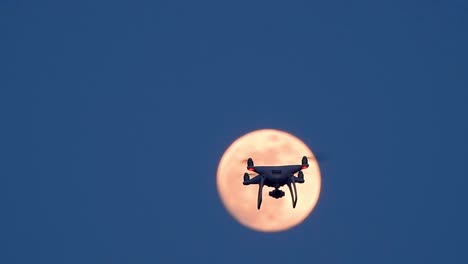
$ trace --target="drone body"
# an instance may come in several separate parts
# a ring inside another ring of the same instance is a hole
[[[309,167],[308,161],[306,155],[302,159],[302,164],[300,165],[267,166],[254,166],[253,161],[250,157],[247,161],[247,169],[259,174],[250,179],[248,172],[244,174],[244,178],[243,185],[257,184],[259,185],[257,205],[257,209],[260,209],[262,201],[262,194],[263,186],[266,186],[275,188],[274,190],[269,192],[269,195],[274,198],[278,199],[284,196],[285,192],[278,188],[287,185],[291,194],[293,206],[295,208],[297,201],[297,194],[296,183],[304,183],[304,176],[302,170]],[[298,172],[298,176],[293,175]]]

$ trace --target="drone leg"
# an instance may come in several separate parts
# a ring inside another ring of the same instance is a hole
[[[298,197],[296,185],[294,177],[290,178],[292,179],[292,183],[295,195],[295,199],[293,204],[293,208],[295,208],[295,205],[296,207]]]
[[[262,201],[262,191],[264,184],[264,178],[265,177],[261,176],[260,183],[259,183],[258,200],[257,205],[257,209],[260,209]]]
[[[291,194],[292,201],[293,205],[293,208],[295,208],[297,201],[297,191],[294,176],[291,177],[291,182],[288,182],[287,185]],[[292,184],[293,188],[291,186]]]
[[[292,184],[288,182],[287,185],[289,189],[290,192],[293,205],[294,208],[294,195],[291,185]]]

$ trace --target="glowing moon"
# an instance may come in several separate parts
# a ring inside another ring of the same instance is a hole
[[[255,230],[265,232],[274,232],[287,230],[301,223],[313,210],[318,200],[321,187],[321,179],[319,167],[314,155],[304,142],[289,133],[271,129],[261,129],[244,135],[233,142],[224,153],[220,161],[217,172],[217,187],[221,200],[230,214],[243,225]],[[263,202],[261,208],[257,210],[258,185],[243,186],[243,174],[247,172],[245,159],[252,157],[256,166],[265,165],[283,165],[300,164],[303,156],[309,156],[309,168],[303,170],[305,182],[297,185],[298,197],[296,208],[292,208],[291,196],[286,186],[280,188],[285,192],[285,196],[279,199],[275,199],[268,194],[273,188],[265,186],[263,192]]]

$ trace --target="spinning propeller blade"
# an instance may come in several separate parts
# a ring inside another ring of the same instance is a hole
[[[314,155],[312,156],[306,156],[309,161],[314,161],[319,162],[328,161],[329,159],[329,155],[326,154],[328,153],[319,152],[318,153],[314,153]],[[243,164],[247,163],[248,159],[247,158],[242,160],[241,161],[242,165]],[[285,163],[284,165],[286,165]]]
[[[318,162],[319,161],[321,162],[329,160],[329,155],[325,152],[314,152],[314,156],[307,156],[308,160],[314,160]]]

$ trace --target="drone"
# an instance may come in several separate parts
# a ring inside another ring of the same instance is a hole
[[[273,187],[276,188],[268,193],[270,196],[276,199],[278,199],[284,196],[285,192],[279,189],[282,186],[287,185],[291,194],[293,208],[295,208],[297,203],[297,194],[296,183],[304,183],[304,175],[302,170],[309,167],[307,156],[303,156],[301,165],[293,165],[271,166],[255,166],[251,157],[247,161],[247,170],[257,173],[257,175],[251,179],[249,173],[245,173],[244,176],[243,185],[257,184],[259,185],[257,205],[257,209],[260,209],[262,201],[262,191],[264,186]],[[297,176],[293,175],[298,172]]]

